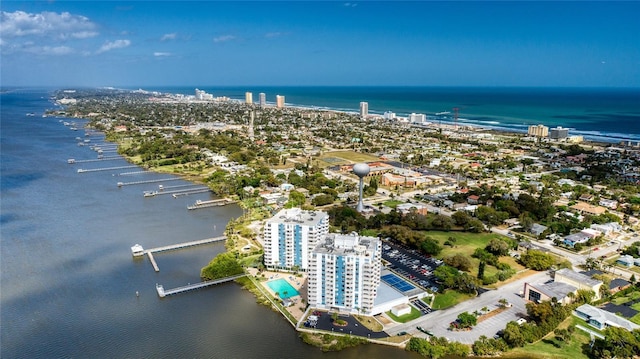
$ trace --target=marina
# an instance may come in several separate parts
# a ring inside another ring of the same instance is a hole
[[[203,288],[210,286],[224,283],[232,281],[245,276],[247,274],[241,274],[239,275],[233,276],[211,281],[207,281],[191,284],[184,286],[173,288],[174,289],[165,290],[163,286],[159,284],[156,284],[156,289],[159,297],[163,298],[167,296],[198,289]]]

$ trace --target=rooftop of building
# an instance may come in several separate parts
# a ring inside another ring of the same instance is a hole
[[[316,247],[313,252],[323,254],[332,254],[340,256],[353,255],[371,255],[377,252],[380,240],[374,237],[360,236],[356,233],[348,234],[329,233],[326,237],[321,240]]]
[[[328,218],[328,213],[321,211],[313,211],[303,210],[299,208],[292,208],[288,209],[284,209],[279,212],[267,221],[271,223],[298,224],[309,226],[314,226],[320,223],[324,218]]]
[[[559,300],[563,299],[570,293],[574,292],[578,289],[571,285],[565,283],[557,282],[550,282],[552,283],[538,284],[530,284],[531,287],[539,291],[550,298],[554,297]]]
[[[629,330],[639,329],[640,326],[614,314],[609,312],[592,306],[588,304],[584,304],[578,308],[574,311],[582,313],[588,316],[591,320],[595,320],[601,323],[606,323],[607,325],[620,327]]]
[[[555,279],[557,282],[557,275],[561,275],[574,281],[592,287],[603,283],[598,280],[593,279],[585,275],[566,268],[556,271],[556,275]]]

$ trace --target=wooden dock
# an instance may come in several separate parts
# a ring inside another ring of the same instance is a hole
[[[210,243],[222,241],[226,240],[228,238],[225,236],[221,236],[219,237],[207,238],[205,239],[181,243],[165,246],[144,250],[145,253],[150,253],[159,252],[178,249]]]
[[[123,169],[131,168],[135,168],[139,167],[134,165],[132,166],[126,166],[108,167],[104,168],[86,169],[78,169],[77,172],[80,173],[98,172],[101,171],[109,171]]]
[[[211,207],[224,206],[230,204],[235,203],[234,201],[229,199],[223,198],[224,199],[219,199],[204,201],[199,200],[194,204],[190,206],[186,207],[190,210],[194,210],[196,209],[207,208]]]
[[[182,180],[182,178],[166,178],[162,179],[157,179],[147,180],[128,182],[117,182],[117,186],[120,187],[134,185],[163,182],[172,181]]]
[[[226,240],[228,238],[225,236],[219,236],[221,237],[216,237],[187,242],[180,243],[166,246],[163,246],[145,250],[141,245],[137,244],[131,247],[133,257],[141,257],[145,255],[148,255],[150,261],[156,273],[160,271],[156,261],[152,253],[179,249],[184,248],[217,242]]]
[[[179,287],[167,290],[165,290],[163,286],[159,284],[156,284],[156,289],[159,297],[163,298],[163,297],[180,293],[192,290],[194,290],[210,286],[228,282],[232,281],[245,276],[247,274],[242,274],[238,275],[210,281],[206,281]]]
[[[155,272],[159,272],[159,268],[152,253],[153,252],[147,252],[148,257],[155,271]]]
[[[173,197],[183,195],[187,195],[191,194],[209,192],[211,188],[205,187],[195,187],[197,188],[192,188],[167,191],[163,189],[164,190],[152,191],[154,192],[158,192],[154,194],[157,195],[170,195],[168,194],[177,195]]]
[[[82,160],[68,159],[67,162],[69,164],[78,164],[82,163],[99,162],[106,161],[123,159],[122,157],[118,156],[108,156],[110,157],[106,157],[95,159],[90,159]]]

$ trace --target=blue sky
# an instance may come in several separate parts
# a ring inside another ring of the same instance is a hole
[[[6,1],[2,2],[0,27],[1,81],[2,86],[161,86],[182,85],[205,86],[282,85],[307,86],[341,85],[448,86],[640,86],[640,2],[458,2],[328,2],[300,1],[296,2],[132,1]]]

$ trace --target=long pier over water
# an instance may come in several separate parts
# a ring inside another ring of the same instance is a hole
[[[158,266],[153,255],[153,253],[166,251],[179,249],[184,248],[216,242],[227,240],[227,236],[221,236],[219,237],[215,237],[181,243],[153,248],[145,250],[141,245],[137,244],[131,247],[132,255],[135,257],[139,257],[147,255],[155,271],[158,272],[160,271]]]
[[[206,281],[179,287],[167,290],[165,290],[163,286],[159,284],[156,284],[156,288],[158,295],[162,298],[166,296],[180,293],[188,291],[202,288],[218,284],[229,282],[234,280],[245,276],[247,274],[242,274],[238,275],[210,281]]]

